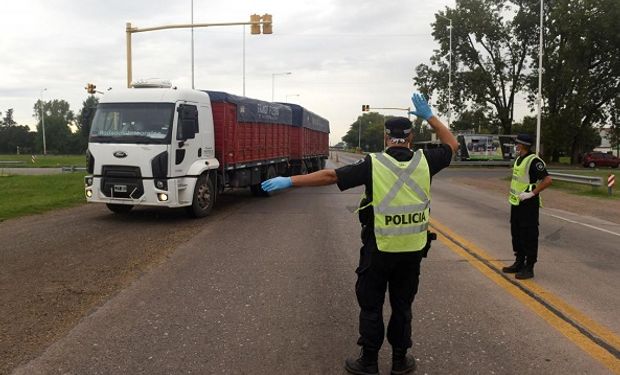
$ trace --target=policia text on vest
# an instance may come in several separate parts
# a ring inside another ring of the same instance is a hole
[[[391,216],[385,216],[385,225],[387,226],[392,224],[395,225],[402,225],[400,224],[406,225],[414,223],[426,222],[425,212],[417,212],[415,213],[403,214]]]

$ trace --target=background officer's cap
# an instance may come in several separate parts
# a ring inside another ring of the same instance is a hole
[[[533,138],[528,134],[524,133],[520,134],[519,133],[515,141],[518,143],[525,145],[529,147],[532,146],[533,142]]]
[[[412,124],[410,120],[404,117],[395,117],[391,118],[385,122],[385,131],[388,136],[395,138],[405,138],[411,133],[412,129]]]

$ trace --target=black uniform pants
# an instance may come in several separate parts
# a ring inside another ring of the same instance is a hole
[[[357,344],[368,350],[379,350],[383,342],[385,331],[382,313],[386,290],[389,290],[389,296],[392,312],[388,325],[387,334],[388,342],[395,348],[408,348],[412,346],[411,335],[412,304],[418,289],[420,266],[422,255],[422,251],[403,253],[388,253],[369,248],[366,244],[361,251],[360,266],[357,270],[358,278],[356,285],[356,294],[360,308],[359,329],[360,337]]]
[[[511,230],[513,251],[516,257],[517,261],[524,261],[528,264],[532,265],[537,262],[539,229],[538,225],[539,211],[537,200],[535,205],[531,204],[527,205],[511,206]]]

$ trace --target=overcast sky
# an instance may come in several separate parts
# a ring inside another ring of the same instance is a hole
[[[245,49],[246,74],[245,92],[248,97],[271,101],[273,73],[289,72],[293,74],[275,76],[275,100],[297,103],[328,119],[331,125],[330,143],[337,143],[360,113],[362,103],[374,107],[409,107],[415,66],[427,62],[436,46],[431,35],[431,24],[437,11],[454,5],[454,0],[401,1],[389,0],[315,0],[311,1],[255,0],[232,0],[222,1],[194,0],[194,23],[248,22],[250,14],[273,14],[273,35],[251,35],[246,26]],[[20,0],[3,1],[0,32],[0,112],[12,107],[18,124],[34,125],[33,106],[44,87],[43,100],[63,99],[69,102],[73,111],[77,113],[86,97],[85,84],[92,81],[100,90],[125,88],[126,82],[125,23],[130,21],[136,28],[191,22],[191,0],[176,1],[154,0]],[[241,95],[243,91],[243,26],[195,29],[195,88],[219,90]],[[191,30],[164,30],[133,34],[133,78],[160,78],[169,80],[178,87],[191,87]],[[385,114],[402,114],[406,112],[380,111]]]

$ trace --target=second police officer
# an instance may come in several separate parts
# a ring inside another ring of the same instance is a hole
[[[360,202],[359,217],[362,227],[362,243],[355,290],[360,309],[358,345],[362,348],[360,357],[345,360],[345,369],[352,374],[378,374],[378,352],[384,340],[385,331],[382,313],[385,294],[388,289],[392,312],[387,329],[387,338],[392,347],[392,374],[405,374],[415,369],[415,360],[407,351],[412,345],[411,334],[412,304],[418,289],[420,265],[427,242],[427,232],[430,215],[430,186],[432,176],[449,165],[453,154],[459,145],[450,131],[433,113],[425,99],[420,94],[414,94],[412,100],[416,110],[411,113],[426,120],[436,133],[442,144],[434,149],[414,151],[410,149],[413,139],[411,120],[403,117],[390,118],[385,124],[385,139],[387,147],[384,152],[370,154],[359,162],[336,169],[326,169],[306,175],[287,177],[277,177],[263,182],[262,187],[267,192],[291,187],[331,185],[335,183],[342,191],[361,185],[365,185],[365,198]]]
[[[515,148],[517,155],[514,164],[509,196],[509,202],[511,206],[510,220],[513,251],[515,255],[515,261],[511,266],[503,267],[502,271],[506,273],[515,273],[516,279],[528,279],[534,277],[534,265],[537,261],[538,250],[539,222],[539,208],[542,204],[539,193],[551,185],[552,180],[547,171],[544,163],[532,150],[533,138],[528,134],[518,134]]]

